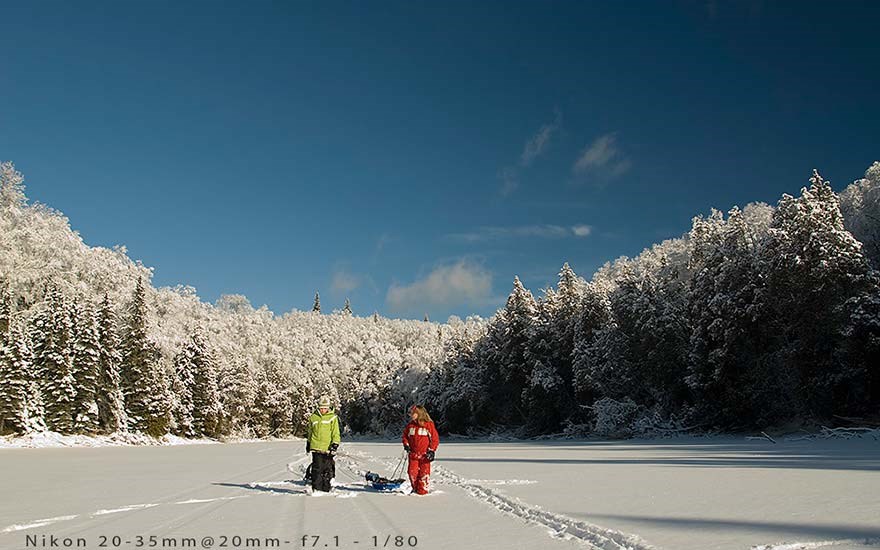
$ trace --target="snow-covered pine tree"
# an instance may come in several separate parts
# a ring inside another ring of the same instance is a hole
[[[644,273],[648,284],[641,286],[642,295],[629,305],[636,306],[630,313],[634,322],[633,340],[637,343],[632,358],[648,399],[642,402],[633,395],[634,400],[648,406],[658,407],[665,413],[674,413],[686,398],[687,390],[685,382],[689,336],[691,332],[687,298],[687,288],[680,269],[661,244],[654,248],[658,253],[658,264],[655,272]],[[680,240],[666,242],[671,247],[682,244]]]
[[[572,351],[573,387],[576,401],[579,405],[588,406],[592,405],[597,395],[597,389],[592,381],[592,358],[590,350],[595,343],[597,332],[604,328],[610,323],[611,311],[609,296],[611,292],[611,286],[608,281],[601,280],[590,282],[585,286],[583,300],[575,321],[573,350]]]
[[[865,379],[865,373],[841,362],[837,355],[843,344],[842,328],[847,324],[848,313],[844,305],[849,299],[863,294],[870,283],[868,276],[869,268],[860,244],[844,226],[838,198],[828,183],[814,169],[809,188],[803,188],[800,197],[783,195],[774,214],[769,231],[769,239],[762,258],[768,278],[768,301],[772,310],[770,318],[778,322],[775,345],[765,358],[770,370],[762,375],[768,379],[795,374],[787,391],[801,403],[800,410],[791,413],[824,416],[844,411]]]
[[[312,310],[312,312],[317,313],[321,313],[321,307],[319,294],[317,291],[315,294],[314,302]]]
[[[635,341],[638,337],[635,331],[636,313],[643,305],[642,280],[630,264],[623,267],[612,291],[608,294],[608,320],[589,331],[592,337],[588,340],[582,339],[577,358],[578,382],[582,391],[589,391],[594,399],[609,397],[616,400],[641,393],[642,384],[638,376],[637,366],[633,361]]]
[[[98,326],[99,356],[97,393],[96,397],[101,431],[109,433],[128,428],[123,394],[120,385],[120,372],[122,361],[117,333],[118,322],[113,305],[107,293],[103,297],[98,315]]]
[[[572,401],[553,360],[553,343],[550,339],[549,321],[543,314],[539,313],[535,329],[529,343],[525,356],[530,372],[521,394],[522,407],[526,415],[526,425],[533,433],[544,433],[556,431],[563,420],[570,415]]]
[[[771,325],[764,302],[766,275],[760,271],[759,259],[772,210],[769,206],[751,204],[743,212],[735,207],[729,212],[727,222],[717,222],[717,230],[712,232],[712,241],[701,238],[695,246],[700,252],[689,294],[690,310],[693,326],[690,338],[687,383],[694,393],[699,416],[705,422],[722,426],[749,425],[759,423],[759,417],[772,408],[790,408],[790,403],[769,395],[779,393],[772,389],[783,380],[758,377],[761,355],[768,346],[768,329]],[[699,221],[695,219],[694,228],[698,228]]]
[[[278,437],[291,434],[292,411],[290,396],[283,391],[287,377],[285,372],[272,366],[268,366],[258,373],[254,413],[255,423],[254,428],[259,437],[274,436]]]
[[[844,220],[844,226],[858,240],[863,244],[863,252],[874,270],[880,270],[880,162],[875,162],[866,172],[863,178],[854,182],[840,193],[840,207]]]
[[[74,428],[77,433],[90,434],[97,433],[101,427],[97,399],[101,357],[98,324],[94,307],[83,297],[79,297],[73,304],[72,313],[73,324],[71,353],[73,362],[73,373],[76,385],[76,395],[73,408],[74,420]]]
[[[611,322],[595,332],[593,344],[586,349],[586,367],[589,384],[601,396],[619,400],[628,396],[638,404],[650,407],[661,407],[668,413],[680,402],[686,390],[684,383],[684,368],[689,330],[684,282],[681,271],[686,248],[682,239],[675,239],[654,246],[635,259],[624,264],[616,281],[616,288],[610,293]]]
[[[2,345],[5,341],[10,328],[11,317],[13,311],[12,296],[8,284],[4,282],[0,282],[0,345]]]
[[[493,416],[498,423],[521,426],[526,418],[526,413],[522,405],[522,393],[531,375],[531,367],[528,363],[526,354],[530,338],[537,315],[537,305],[531,292],[524,287],[518,277],[515,277],[512,290],[501,315],[496,316],[496,326],[492,329],[497,337],[490,339],[490,344],[495,343],[488,358],[486,384],[493,410],[487,412]]]
[[[572,358],[573,354],[577,321],[581,310],[586,290],[586,282],[574,272],[567,261],[560,270],[557,290],[554,297],[550,324],[551,340],[553,344],[553,363],[566,388],[571,388],[573,380]]]
[[[27,332],[22,325],[16,323],[11,326],[8,340],[4,348],[0,348],[0,379],[10,381],[0,386],[3,403],[0,407],[4,412],[2,418],[8,422],[7,427],[19,434],[46,431],[45,412],[40,385],[35,375],[34,358],[28,340]],[[5,430],[0,427],[0,434]]]
[[[841,362],[854,372],[857,379],[862,378],[864,382],[851,385],[844,405],[849,414],[865,416],[875,415],[880,408],[880,274],[874,270],[869,277],[871,282],[863,293],[848,300],[846,304],[848,319],[842,331],[843,340],[840,352]]]
[[[153,391],[148,394],[149,398],[146,409],[146,424],[145,433],[154,437],[161,437],[169,432],[173,422],[172,412],[173,402],[173,396],[170,389],[171,385],[171,377],[167,368],[156,360],[151,366],[150,379],[155,381]],[[155,356],[159,356],[159,352],[155,352]]]
[[[241,359],[231,361],[221,368],[218,378],[218,388],[221,399],[221,426],[219,430],[222,434],[237,434],[251,436],[247,431],[251,423],[251,411],[253,407],[257,388],[249,364]]]
[[[485,365],[480,363],[480,349],[487,344],[485,325],[480,325],[479,329],[469,333],[466,329],[447,341],[445,355],[442,365],[431,370],[428,377],[418,394],[417,400],[428,404],[438,419],[438,425],[451,432],[458,433],[465,433],[476,428],[484,427],[483,418],[478,418],[477,413],[485,407],[491,407],[487,400],[484,376]]]
[[[30,383],[29,376],[32,371],[33,359],[31,351],[28,347],[24,331],[16,325],[9,333],[5,343],[0,346],[0,378],[3,382],[0,386],[0,436],[12,433],[22,434],[28,431],[28,395]]]
[[[555,431],[575,410],[572,367],[576,321],[584,299],[585,281],[577,276],[566,261],[560,270],[557,290],[549,289],[537,303],[538,310],[528,349],[528,358],[532,371],[523,395],[523,401],[533,428],[539,432]]]
[[[122,382],[127,414],[134,428],[150,435],[157,436],[164,435],[169,430],[171,419],[171,403],[168,377],[158,360],[159,356],[157,345],[148,338],[146,292],[142,278],[138,278],[132,301],[129,307],[129,314],[122,343]]]
[[[221,402],[218,388],[217,375],[219,367],[217,359],[202,329],[198,328],[192,334],[190,342],[192,353],[193,375],[193,426],[197,433],[212,437],[217,436],[221,411]]]
[[[196,437],[193,415],[194,408],[193,395],[195,383],[194,368],[194,352],[190,341],[186,341],[179,352],[175,355],[173,363],[175,376],[172,380],[172,385],[171,389],[174,396],[173,415],[175,421],[174,434],[185,437]]]
[[[31,339],[33,346],[35,367],[41,384],[46,415],[45,420],[49,429],[65,434],[74,433],[74,405],[76,397],[76,382],[74,377],[71,350],[72,329],[70,308],[60,289],[54,284],[48,284],[41,309],[34,318],[31,327]]]

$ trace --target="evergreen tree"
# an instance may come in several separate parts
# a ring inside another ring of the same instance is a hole
[[[523,398],[533,429],[539,432],[556,431],[563,420],[571,416],[575,411],[573,360],[576,324],[584,297],[586,283],[565,263],[560,270],[557,290],[548,289],[538,304],[537,319],[533,327],[527,354],[531,369],[530,379],[524,391]]]
[[[450,342],[450,350],[441,368],[433,369],[425,383],[425,388],[422,400],[430,404],[439,414],[439,426],[445,427],[446,431],[464,433],[487,426],[484,416],[479,416],[481,411],[491,410],[492,406],[488,399],[484,373],[485,365],[486,349],[489,345],[489,339],[484,335],[470,337],[466,334]]]
[[[71,353],[72,343],[72,326],[70,309],[59,288],[54,284],[48,285],[42,310],[34,317],[31,338],[33,346],[37,376],[42,383],[43,400],[45,404],[47,426],[54,431],[67,434],[74,432],[75,420],[76,381]]]
[[[105,292],[100,308],[98,318],[99,363],[98,367],[99,379],[96,398],[97,403],[101,429],[109,433],[119,430],[124,430],[127,426],[124,397],[120,385],[120,371],[122,361],[117,333],[118,320],[109,297]]]
[[[316,313],[320,313],[321,311],[321,307],[319,293],[317,292],[316,291],[315,295],[313,307],[312,312]]]
[[[153,436],[165,435],[170,427],[172,406],[167,375],[159,363],[158,349],[148,336],[146,293],[143,281],[140,277],[137,282],[132,302],[129,307],[129,316],[122,344],[122,381],[126,410],[131,422],[136,429]]]
[[[219,435],[218,431],[222,407],[218,386],[218,378],[219,364],[215,353],[212,349],[203,331],[197,331],[193,336],[192,340],[195,351],[194,362],[195,369],[194,414],[194,425],[199,432],[210,437],[215,437]]]
[[[778,410],[791,408],[791,403],[779,397],[779,384],[789,384],[785,377],[766,378],[762,373],[762,355],[769,345],[766,328],[771,320],[767,318],[765,276],[758,261],[768,228],[758,217],[750,216],[748,207],[743,213],[737,207],[731,210],[727,221],[719,224],[712,243],[703,243],[704,254],[691,284],[690,311],[693,320],[686,382],[695,393],[700,416],[707,422],[727,427],[758,424],[761,416],[776,416]]]
[[[590,340],[581,338],[577,364],[579,389],[582,395],[589,394],[595,399],[608,397],[617,400],[626,396],[639,397],[645,401],[646,397],[642,392],[643,386],[639,378],[637,366],[633,360],[635,353],[633,340],[638,337],[635,329],[637,322],[635,312],[646,304],[639,303],[643,296],[639,283],[640,279],[631,267],[626,265],[616,285],[608,297],[608,319],[597,327],[590,327]]]
[[[196,437],[196,431],[193,417],[194,407],[193,396],[195,383],[194,368],[194,350],[189,340],[174,358],[174,367],[175,375],[172,381],[172,391],[174,398],[173,416],[175,421],[175,427],[174,432],[178,435],[185,437]]]
[[[840,351],[844,344],[841,328],[847,325],[848,313],[844,305],[849,300],[866,292],[869,285],[868,266],[859,242],[844,227],[838,198],[826,181],[814,169],[810,187],[802,189],[800,198],[783,195],[774,214],[769,231],[769,241],[762,257],[768,279],[769,317],[775,324],[764,328],[774,334],[776,340],[766,360],[770,370],[763,375],[768,379],[783,377],[790,379],[792,383],[783,390],[800,403],[800,413],[822,416],[843,412],[859,392],[858,386],[864,383],[865,374],[840,361]]]
[[[589,407],[597,397],[597,389],[592,381],[592,359],[594,354],[590,351],[595,347],[598,332],[609,325],[611,316],[611,309],[609,297],[610,291],[607,285],[597,282],[592,282],[586,285],[582,304],[576,316],[574,331],[574,341],[572,353],[573,387],[577,403]]]
[[[848,300],[846,306],[848,321],[842,332],[843,340],[839,355],[842,364],[846,365],[855,379],[864,381],[853,385],[845,407],[849,414],[862,415],[874,415],[880,408],[880,279],[877,272],[872,272],[868,288],[861,294]]]
[[[563,419],[571,413],[569,393],[558,370],[558,363],[554,363],[554,345],[549,328],[551,321],[544,308],[539,305],[539,314],[525,354],[529,376],[522,391],[521,399],[524,412],[526,413],[527,427],[534,432],[541,433],[557,430]]]
[[[18,326],[10,331],[5,344],[0,345],[0,378],[3,382],[0,386],[0,434],[16,433],[21,434],[27,432],[29,428],[28,401],[31,383],[30,376],[33,366],[33,356],[27,344],[25,334]]]
[[[257,381],[254,415],[254,428],[259,437],[274,436],[279,437],[291,433],[292,423],[292,406],[289,394],[285,393],[282,388],[289,386],[288,373],[269,365],[260,372]]]
[[[667,414],[685,399],[684,369],[689,331],[684,289],[674,269],[668,269],[668,260],[661,253],[658,265],[639,270],[636,266],[626,266],[610,298],[611,322],[596,331],[594,341],[585,352],[587,384],[602,396],[618,400],[628,397],[640,405],[659,408]]]
[[[157,361],[152,364],[150,370],[150,379],[155,381],[154,389],[149,395],[146,410],[146,421],[144,432],[155,437],[159,437],[169,433],[173,420],[172,414],[173,402],[173,396],[171,392],[171,378],[165,368]]]
[[[880,162],[875,162],[866,172],[864,178],[856,181],[841,192],[840,197],[840,207],[844,220],[844,227],[853,234],[855,238],[863,244],[863,253],[873,269],[880,270]]]
[[[201,329],[196,329],[175,359],[175,370],[179,384],[179,414],[178,425],[182,435],[192,436],[197,435],[217,436],[220,423],[221,404],[217,380],[217,362]]]
[[[11,319],[13,311],[12,297],[7,284],[0,284],[0,345],[2,345],[5,341],[10,328]]]
[[[527,360],[527,349],[537,314],[537,305],[530,291],[524,288],[518,277],[515,277],[512,291],[507,300],[505,308],[497,315],[493,327],[489,330],[492,334],[486,353],[486,384],[492,409],[484,412],[501,423],[511,425],[522,425],[526,415],[522,402],[522,394],[531,374],[531,367]]]
[[[86,302],[83,297],[74,303],[73,310],[73,325],[72,356],[74,368],[74,378],[76,382],[76,396],[74,404],[74,414],[75,430],[79,433],[94,434],[99,430],[100,426],[99,412],[97,403],[98,383],[100,368],[100,345],[98,325],[95,311],[90,303]]]
[[[221,369],[218,378],[218,388],[221,399],[221,424],[219,432],[223,434],[241,433],[251,424],[251,411],[253,407],[256,394],[256,387],[250,367],[244,360],[236,360]]]

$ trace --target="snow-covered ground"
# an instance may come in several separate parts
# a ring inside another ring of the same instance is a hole
[[[433,478],[433,493],[427,496],[376,493],[357,472],[371,470],[389,476],[399,456],[398,443],[360,441],[342,444],[346,456],[337,460],[337,487],[331,495],[311,496],[298,476],[289,472],[306,463],[301,440],[200,445],[0,450],[0,548],[51,547],[52,540],[83,537],[90,548],[137,547],[149,547],[153,536],[154,548],[185,547],[194,538],[195,547],[302,548],[542,549],[547,548],[768,549],[833,548],[837,550],[880,546],[880,442],[873,439],[782,441],[778,444],[734,438],[685,438],[672,440],[609,442],[448,442],[441,444]]]
[[[108,435],[89,436],[85,435],[66,435],[50,431],[36,432],[21,436],[0,436],[0,448],[37,448],[60,447],[94,447],[117,446],[146,445],[176,445],[193,444],[216,443],[208,439],[188,439],[170,435],[156,438],[137,433],[129,433],[119,432]]]

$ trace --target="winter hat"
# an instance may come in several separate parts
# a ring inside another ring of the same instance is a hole
[[[325,407],[330,408],[331,406],[331,402],[329,396],[326,395],[326,394],[321,396],[318,402],[318,407],[320,408]]]

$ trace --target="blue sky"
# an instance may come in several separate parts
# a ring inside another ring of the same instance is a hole
[[[63,211],[89,245],[126,244],[131,256],[155,268],[154,285],[191,284],[209,302],[226,293],[240,293],[276,312],[310,308],[316,289],[326,310],[340,307],[349,295],[356,313],[443,320],[449,315],[490,314],[502,304],[516,274],[535,292],[551,283],[565,260],[586,277],[605,262],[688,230],[693,215],[799,192],[815,166],[840,190],[879,158],[880,43],[876,41],[877,2],[345,2],[40,2],[0,2],[0,159],[13,161],[25,175],[29,197]]]

